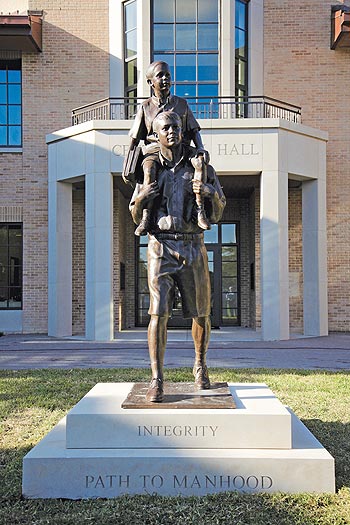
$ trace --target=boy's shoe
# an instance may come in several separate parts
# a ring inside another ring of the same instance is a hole
[[[197,223],[200,228],[204,230],[208,230],[211,229],[211,225],[206,216],[206,214],[203,208],[199,208],[197,211]]]
[[[137,236],[141,236],[145,235],[150,231],[151,225],[151,215],[150,210],[144,208],[142,218],[140,223],[136,229],[134,233]]]

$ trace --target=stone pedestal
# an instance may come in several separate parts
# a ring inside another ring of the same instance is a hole
[[[229,490],[249,492],[335,492],[334,461],[330,455],[292,412],[282,405],[265,384],[230,384],[229,388],[236,404],[236,409],[122,409],[121,405],[133,386],[129,383],[97,384],[39,444],[26,455],[23,461],[23,496],[30,498],[66,498],[73,499],[103,497],[110,498],[126,493],[132,494],[157,493],[163,495],[201,495]]]

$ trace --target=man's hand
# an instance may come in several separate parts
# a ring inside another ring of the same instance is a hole
[[[209,164],[210,160],[210,155],[208,151],[202,148],[198,148],[196,152],[196,157],[203,156],[205,164]]]
[[[210,197],[214,194],[214,189],[211,185],[207,184],[195,179],[192,179],[192,188],[194,193],[197,194],[201,195],[204,197]]]
[[[137,197],[137,203],[142,205],[144,206],[149,202],[153,200],[157,197],[158,197],[160,193],[158,183],[157,181],[147,185],[143,185],[143,186],[139,193]]]

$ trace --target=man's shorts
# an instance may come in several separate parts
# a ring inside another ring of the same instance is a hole
[[[171,316],[176,283],[181,294],[183,314],[184,318],[203,317],[210,315],[211,307],[211,291],[207,252],[203,240],[203,235],[198,235],[192,240],[176,240],[164,239],[158,240],[156,235],[149,235],[148,252],[148,282],[150,294],[150,302],[149,315]]]

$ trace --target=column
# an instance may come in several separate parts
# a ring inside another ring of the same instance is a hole
[[[280,340],[289,338],[289,279],[288,256],[288,177],[286,172],[278,171],[263,171],[261,176],[260,227],[261,238],[260,243],[261,277],[262,334],[263,340]]]
[[[322,179],[315,180],[304,181],[302,185],[302,211],[303,233],[303,267],[304,289],[304,334],[311,336],[319,336],[328,334],[328,310],[327,287],[327,257],[326,234],[326,181]]]
[[[56,180],[49,181],[48,212],[48,306],[48,335],[57,337],[72,336],[72,184],[64,182],[56,182]]]
[[[113,324],[113,179],[111,173],[99,172],[101,173],[88,173],[85,178],[86,204],[86,339],[100,341],[112,340],[114,335]]]

